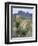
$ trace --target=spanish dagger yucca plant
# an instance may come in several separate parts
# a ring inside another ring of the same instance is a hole
[[[16,25],[17,31],[16,32],[18,37],[19,31],[20,19],[18,17],[16,20]]]
[[[16,27],[18,28],[20,24],[21,23],[16,21]]]

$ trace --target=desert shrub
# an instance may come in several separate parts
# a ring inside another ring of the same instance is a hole
[[[22,35],[26,35],[27,31],[28,33],[27,29],[23,29],[20,31]]]

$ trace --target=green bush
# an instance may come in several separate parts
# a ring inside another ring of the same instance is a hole
[[[20,30],[20,31],[22,35],[27,35],[25,34],[29,31],[27,29],[24,29]]]

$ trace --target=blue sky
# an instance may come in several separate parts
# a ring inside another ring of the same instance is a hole
[[[27,12],[32,13],[32,9],[22,8],[13,8],[12,10],[14,15],[14,13],[18,13],[18,11],[24,11],[26,13]]]

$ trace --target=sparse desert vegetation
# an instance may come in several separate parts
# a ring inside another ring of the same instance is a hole
[[[12,27],[12,32],[14,33],[13,37],[25,37],[28,32],[31,31],[32,31],[32,19],[27,19],[23,18],[20,16],[16,16],[15,25],[16,26]],[[13,25],[14,25],[14,24],[13,23]]]

